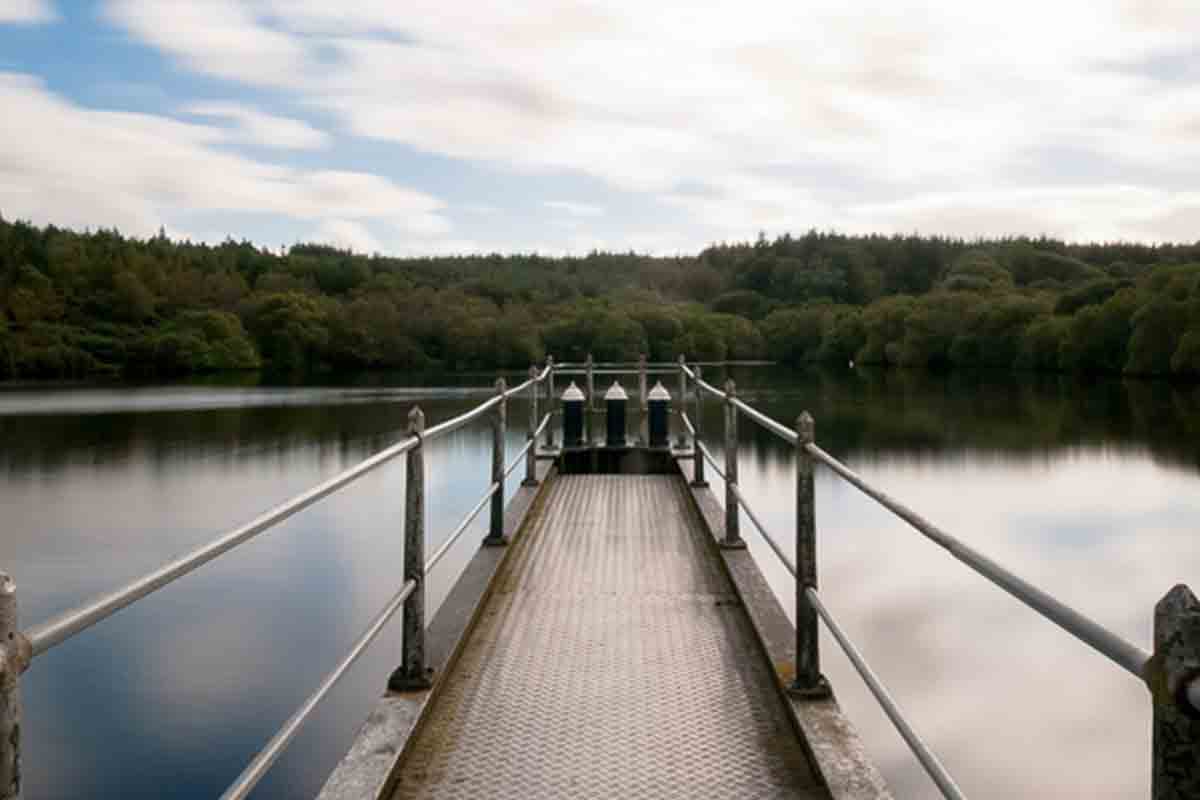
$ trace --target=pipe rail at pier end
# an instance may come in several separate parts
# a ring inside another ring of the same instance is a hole
[[[222,800],[239,800],[249,795],[325,697],[401,608],[405,609],[400,665],[388,683],[425,680],[424,621],[425,577],[488,504],[503,503],[505,480],[525,461],[525,485],[536,484],[537,437],[545,430],[549,444],[551,411],[536,421],[540,385],[552,385],[554,366],[551,358],[543,368],[530,367],[528,380],[508,389],[499,379],[495,395],[467,412],[425,429],[423,413],[415,406],[409,416],[409,434],[393,445],[174,560],[121,587],[22,632],[18,626],[16,588],[9,576],[0,572],[0,800],[20,800],[23,789],[21,781],[22,714],[19,679],[44,653],[93,627],[115,613],[178,580],[402,455],[406,456],[405,542],[405,575],[401,586],[336,666],[222,795]],[[490,413],[496,431],[494,460],[501,465],[484,496],[431,558],[424,560],[424,450],[427,443],[460,429]],[[527,443],[509,465],[502,464],[507,400],[528,392],[531,410]],[[487,539],[502,537],[494,514]]]

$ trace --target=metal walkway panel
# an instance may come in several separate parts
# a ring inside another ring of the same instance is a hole
[[[562,797],[717,798],[829,797],[813,776],[744,613],[688,505],[682,480],[673,476],[578,475],[557,477],[501,575],[480,621],[402,765],[396,798],[558,798]]]

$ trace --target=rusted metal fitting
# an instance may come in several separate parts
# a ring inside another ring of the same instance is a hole
[[[0,645],[0,685],[6,686],[27,671],[33,659],[32,645],[28,638],[22,633],[12,633],[9,637],[8,641]]]

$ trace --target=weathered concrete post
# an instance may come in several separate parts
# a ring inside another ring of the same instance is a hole
[[[702,440],[703,391],[700,385],[702,377],[702,369],[697,365],[694,369],[695,379],[694,415],[693,422],[695,433],[693,439],[693,486],[699,488],[707,487],[708,483],[705,479],[705,460],[700,448]]]
[[[534,382],[530,385],[530,398],[529,427],[527,437],[528,447],[526,457],[526,473],[521,485],[526,486],[536,486],[538,482],[536,476],[536,451],[537,447],[535,433],[539,423],[538,408],[538,384],[536,380],[538,372],[536,366],[530,366],[528,373],[529,379]]]
[[[546,364],[548,369],[547,378],[547,412],[552,414],[554,410],[554,405],[556,397],[554,385],[554,357],[547,355]],[[544,442],[547,449],[554,448],[554,442],[553,433],[554,425],[551,424],[546,427]]]
[[[415,580],[418,585],[405,601],[402,634],[402,663],[389,678],[388,689],[399,692],[430,688],[431,683],[425,660],[425,621],[424,617],[425,593],[424,549],[425,533],[425,498],[424,443],[425,417],[419,407],[414,407],[409,413],[409,433],[418,437],[418,445],[406,453],[406,469],[404,563],[404,581]]]
[[[724,388],[727,395],[725,405],[725,479],[726,487],[725,510],[725,537],[721,544],[722,548],[733,549],[745,548],[745,544],[740,535],[740,511],[738,501],[734,491],[738,481],[738,412],[733,402],[736,395],[736,385],[732,379],[727,379]]]
[[[498,378],[495,384],[496,391],[500,398],[492,415],[493,433],[493,445],[491,482],[500,486],[492,496],[490,506],[490,519],[489,532],[483,543],[488,546],[497,546],[506,544],[503,528],[505,481],[504,471],[505,443],[507,424],[507,404],[504,395],[506,384],[503,378]]]
[[[1150,667],[1150,686],[1153,703],[1153,761],[1152,800],[1188,800],[1200,797],[1200,694],[1200,603],[1187,587],[1181,584],[1172,588],[1156,605],[1154,628],[1155,652]]]
[[[686,445],[686,429],[682,422],[682,415],[686,411],[687,385],[687,376],[684,370],[686,366],[686,357],[683,353],[678,356],[679,366],[679,408],[678,413],[680,422],[678,428],[677,445],[679,449],[683,449]]]
[[[639,429],[641,442],[644,444],[648,441],[648,423],[647,414],[648,410],[647,399],[647,357],[644,353],[639,355],[638,365],[639,383],[639,400],[640,418]]]
[[[587,443],[590,445],[594,438],[593,419],[595,408],[594,359],[590,352],[585,362],[586,370],[586,388],[587,396],[584,417]]]
[[[22,713],[19,688],[19,677],[28,659],[28,653],[22,653],[19,649],[23,641],[18,626],[18,611],[15,584],[7,574],[0,573],[0,800],[17,800],[21,797],[22,723]]]
[[[815,420],[806,410],[796,420],[796,539],[795,552],[797,571],[795,587],[796,617],[796,671],[790,693],[807,698],[816,699],[830,696],[829,684],[820,672],[820,664],[817,614],[806,593],[807,588],[817,589],[816,536],[814,469],[814,460],[805,447],[815,441]]]

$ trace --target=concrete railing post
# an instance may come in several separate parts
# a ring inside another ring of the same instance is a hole
[[[699,488],[707,487],[708,483],[705,479],[705,460],[700,448],[702,441],[703,393],[700,383],[702,376],[702,368],[697,365],[694,369],[695,378],[694,393],[694,410],[693,425],[695,432],[693,439],[693,486]]]
[[[726,487],[725,510],[725,537],[721,544],[722,548],[733,549],[745,548],[745,544],[740,535],[740,510],[735,490],[738,480],[738,412],[733,402],[736,395],[736,386],[733,380],[729,378],[724,387],[727,396],[725,404],[725,479]]]
[[[19,677],[28,661],[28,654],[19,651],[23,641],[18,626],[18,610],[15,584],[8,575],[0,572],[0,800],[19,800],[22,792],[22,714],[19,685]]]
[[[425,662],[425,547],[425,497],[424,444],[425,417],[419,407],[414,407],[409,414],[409,433],[418,437],[418,445],[406,453],[406,476],[404,534],[404,581],[415,580],[417,585],[405,601],[402,631],[402,664],[393,672],[388,685],[391,691],[407,691],[430,688],[430,675]]]
[[[556,397],[554,383],[554,360],[553,356],[547,356],[546,363],[548,369],[547,378],[547,413],[553,414],[555,407]],[[554,447],[553,431],[555,426],[553,422],[546,427],[544,441],[546,449],[550,449]]]
[[[594,438],[594,413],[596,409],[595,398],[594,369],[594,359],[590,352],[586,360],[586,389],[587,395],[584,418],[587,441],[589,447]]]
[[[806,447],[815,441],[815,420],[806,410],[796,421],[796,535],[795,552],[797,571],[795,586],[796,620],[796,670],[791,692],[802,697],[817,699],[831,696],[829,685],[821,673],[820,664],[817,613],[806,593],[807,588],[818,589],[817,581],[814,461]]]
[[[527,437],[528,447],[526,457],[526,474],[522,486],[536,486],[538,483],[536,475],[536,451],[537,447],[535,433],[539,423],[538,408],[538,385],[536,378],[539,370],[534,366],[530,366],[528,373],[529,379],[534,382],[530,384],[529,425]]]
[[[677,441],[677,445],[679,449],[683,449],[686,445],[686,428],[682,422],[682,416],[686,410],[687,386],[687,376],[684,370],[686,366],[686,358],[684,354],[678,355],[679,367],[679,421]]]
[[[1155,607],[1154,633],[1155,651],[1149,670],[1153,707],[1153,757],[1152,800],[1187,800],[1200,797],[1200,603],[1186,585],[1176,585]]]
[[[494,546],[506,544],[503,527],[505,482],[505,444],[507,425],[507,404],[503,395],[506,390],[506,384],[503,378],[498,378],[494,387],[501,400],[496,406],[492,415],[493,445],[491,483],[499,485],[497,490],[492,496],[490,506],[490,519],[489,532],[484,541],[485,545]]]

